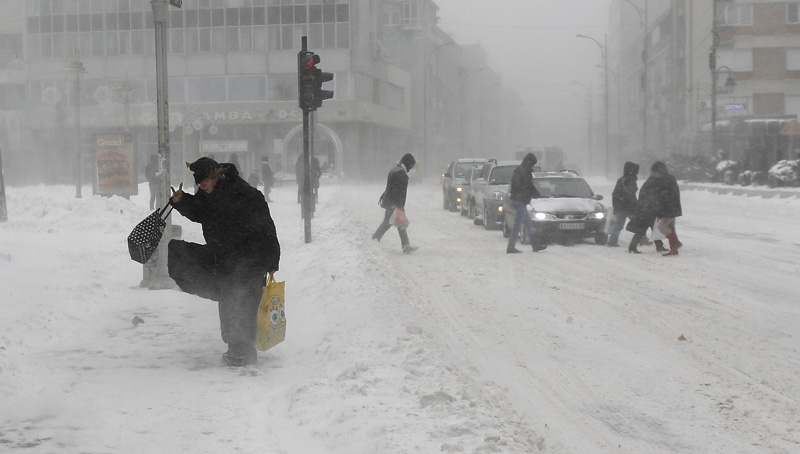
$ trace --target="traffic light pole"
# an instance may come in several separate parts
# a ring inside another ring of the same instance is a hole
[[[320,62],[320,56],[308,51],[306,35],[301,37],[302,48],[298,53],[298,98],[299,106],[303,112],[303,185],[301,195],[301,210],[304,221],[305,239],[306,244],[311,242],[311,219],[315,210],[316,198],[312,190],[312,177],[311,161],[313,154],[313,122],[316,118],[310,114],[321,106],[324,99],[331,99],[334,95],[333,91],[323,90],[322,83],[333,80],[334,74],[325,72],[315,66]]]
[[[304,223],[304,229],[305,243],[312,243],[311,226],[311,219],[313,211],[312,205],[314,202],[311,193],[311,168],[310,164],[311,158],[311,128],[310,121],[311,109],[303,107],[303,114],[303,184],[301,200],[301,206],[302,216]],[[307,36],[302,36],[302,48],[301,52],[307,52]]]
[[[311,148],[310,119],[310,111],[303,109],[303,175],[302,208],[302,215],[304,222],[305,243],[309,243],[312,241],[311,230],[311,220],[313,199],[311,195],[310,146]]]

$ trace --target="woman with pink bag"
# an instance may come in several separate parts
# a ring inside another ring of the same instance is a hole
[[[408,220],[405,214],[405,205],[409,178],[408,173],[414,166],[416,162],[414,158],[409,152],[402,157],[400,161],[388,174],[386,188],[379,201],[381,207],[385,209],[385,215],[383,221],[371,238],[380,242],[382,237],[393,225],[397,227],[401,241],[403,252],[407,254],[415,251],[419,248],[410,245],[407,233]],[[406,222],[401,222],[404,218]]]

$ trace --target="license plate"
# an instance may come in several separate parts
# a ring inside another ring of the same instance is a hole
[[[585,223],[562,223],[560,224],[559,225],[559,229],[564,230],[581,230],[585,229]]]

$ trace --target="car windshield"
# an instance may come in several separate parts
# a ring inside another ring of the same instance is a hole
[[[455,167],[454,177],[459,178],[463,178],[467,176],[467,172],[474,167],[484,164],[482,163],[457,163]]]
[[[497,185],[510,184],[511,182],[513,172],[517,166],[498,166],[493,169],[491,173],[489,184],[492,185]]]
[[[588,184],[581,178],[565,178],[558,177],[554,178],[534,178],[534,185],[542,198],[559,198],[563,197],[574,198],[590,198],[594,195]]]

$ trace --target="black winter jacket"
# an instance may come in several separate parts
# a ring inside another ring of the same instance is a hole
[[[195,194],[184,194],[178,203],[171,202],[174,208],[184,216],[192,221],[200,223],[207,246],[214,255],[219,271],[226,274],[246,269],[250,271],[275,271],[279,270],[280,248],[274,223],[271,217],[269,208],[262,193],[240,178],[235,167],[230,164],[221,164],[224,172],[215,188],[210,194],[200,191]]]
[[[664,173],[662,177],[658,179],[655,189],[655,197],[657,201],[657,205],[656,214],[658,218],[676,218],[682,215],[679,186],[675,177],[668,173]]]
[[[406,200],[409,177],[406,168],[403,164],[398,164],[390,171],[387,177],[387,182],[385,191],[381,198],[381,206],[385,208],[397,207],[404,210]]]
[[[516,167],[512,175],[512,179],[509,192],[511,200],[528,204],[532,199],[541,197],[538,190],[534,187],[532,173],[533,167],[536,163],[535,157],[530,160],[527,155],[520,165]]]
[[[640,230],[645,230],[654,224],[658,207],[656,196],[656,187],[658,183],[655,177],[650,176],[641,187],[633,218],[629,222],[627,230],[633,232]]]
[[[625,162],[623,176],[618,179],[612,194],[612,204],[615,215],[621,212],[630,213],[636,211],[637,199],[636,193],[638,189],[637,178],[639,165],[632,162]]]

